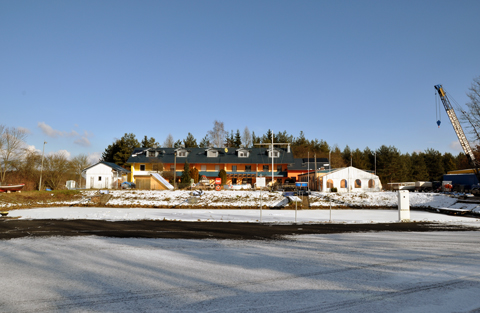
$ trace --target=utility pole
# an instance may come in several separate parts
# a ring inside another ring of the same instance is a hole
[[[277,145],[290,145],[290,143],[273,143],[274,139],[273,130],[272,133],[272,141],[271,143],[259,144],[254,144],[257,145],[269,145],[271,148],[272,167],[271,172],[272,170],[272,190],[273,192],[274,174],[274,146]]]
[[[42,176],[43,170],[44,156],[44,152],[45,144],[48,142],[44,141],[42,155],[41,172],[40,176],[39,187],[39,191],[41,191],[42,183]]]

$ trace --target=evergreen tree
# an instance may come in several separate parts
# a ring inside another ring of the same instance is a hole
[[[184,164],[184,169],[182,173],[181,179],[181,183],[184,184],[190,184],[191,180],[189,164],[187,161]]]
[[[242,143],[241,137],[239,129],[237,129],[234,140],[234,147],[237,148],[241,148],[239,147],[243,144]]]
[[[155,148],[159,146],[158,142],[156,142],[156,141],[153,137],[147,138],[145,135],[141,142],[141,147],[144,148]]]
[[[444,173],[443,160],[442,156],[439,151],[432,149],[427,149],[426,151],[425,149],[424,157],[427,168],[427,170],[429,174],[429,180],[434,181],[441,181]]]
[[[173,147],[175,148],[179,148],[183,146],[181,145],[183,145],[181,140],[177,140],[174,144]]]
[[[347,145],[343,151],[342,153],[342,157],[345,163],[349,165],[347,166],[350,166],[352,162],[352,152],[349,146]]]
[[[189,132],[186,138],[186,139],[183,140],[184,146],[186,148],[194,148],[198,147],[196,140],[193,135]]]
[[[400,153],[395,147],[382,145],[376,152],[377,158],[377,174],[382,182],[383,186],[393,182],[399,182],[399,180],[402,168],[401,167]]]
[[[419,153],[413,152],[411,156],[411,162],[412,172],[411,176],[413,181],[427,181],[429,180],[429,176],[423,153],[417,154]]]
[[[208,137],[208,135],[206,135],[202,140],[199,145],[199,147],[203,148],[207,148],[211,146],[210,141]]]
[[[369,147],[366,147],[363,152],[363,156],[366,163],[366,169],[368,170],[375,171],[375,153],[372,151],[371,151]]]
[[[360,169],[368,170],[368,162],[364,155],[362,151],[360,151],[357,147],[352,153],[352,158],[353,166]]]
[[[107,147],[102,155],[102,161],[111,162],[116,164],[120,166],[125,166],[128,159],[135,148],[140,147],[140,144],[136,138],[134,134],[130,133],[129,134],[125,133],[125,135],[120,139],[118,139],[112,144]]]
[[[219,172],[218,177],[220,177],[222,182],[222,185],[225,185],[227,182],[227,175],[226,171],[222,168]]]
[[[444,153],[443,158],[443,164],[445,173],[447,173],[450,171],[456,170],[457,168],[456,161],[452,154],[450,153]]]

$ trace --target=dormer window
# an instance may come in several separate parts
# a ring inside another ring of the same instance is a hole
[[[186,150],[181,150],[177,152],[177,157],[187,157],[187,153],[188,154]]]
[[[248,156],[248,151],[239,151],[238,153],[238,157],[243,158],[247,158]]]
[[[208,150],[207,153],[207,157],[218,157],[218,151],[216,150]]]
[[[276,158],[278,158],[280,155],[279,151],[271,150],[269,152],[268,150],[268,155],[271,159],[271,157]]]
[[[147,157],[155,157],[156,155],[155,151],[147,151],[146,154]]]

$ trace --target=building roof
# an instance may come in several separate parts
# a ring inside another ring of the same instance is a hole
[[[152,163],[156,162],[169,163],[174,163],[175,159],[175,152],[177,151],[176,163],[183,163],[187,161],[191,164],[199,163],[204,164],[271,164],[273,158],[269,157],[267,148],[250,148],[248,149],[242,148],[158,148],[135,148],[126,163]],[[274,158],[274,164],[289,164],[294,162],[293,154],[282,148],[275,148],[279,153],[279,157]],[[217,151],[217,156],[212,157],[207,155],[207,150],[212,151]],[[237,151],[248,151],[247,157],[240,157]],[[179,151],[186,151],[188,156],[184,157],[178,156]],[[147,156],[147,153],[152,155]]]
[[[290,171],[294,170],[307,171],[308,169],[313,170],[315,169],[315,158],[295,158],[293,163],[289,164],[288,166],[288,170]],[[324,167],[325,168],[329,168],[329,165],[328,158],[317,158],[316,161],[317,165],[317,169]]]
[[[94,167],[100,164],[102,164],[110,167],[114,170],[118,172],[127,173],[125,174],[131,173],[130,171],[114,163],[102,161],[99,162],[86,168],[82,170],[82,172]]]

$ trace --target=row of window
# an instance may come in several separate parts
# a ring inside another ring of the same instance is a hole
[[[239,158],[245,158],[249,157],[249,152],[244,150],[240,150],[236,152]],[[175,153],[177,157],[187,157],[188,155],[188,151],[184,150],[179,150]],[[146,152],[146,156],[149,157],[157,157],[159,153],[158,151],[151,151],[147,150]],[[207,153],[207,157],[218,157],[218,151],[214,150],[208,150]],[[278,158],[281,154],[277,151],[268,151],[268,156],[271,157]]]
[[[244,167],[244,171],[247,172],[251,172],[252,170],[252,166],[250,165],[245,165]],[[153,164],[152,167],[152,171],[156,171],[160,170],[158,164]],[[270,171],[270,166],[268,165],[263,165],[263,171],[266,172]],[[145,171],[146,169],[146,165],[141,163],[140,167],[140,171]],[[237,172],[237,166],[233,164],[231,171],[233,172]],[[207,171],[207,166],[205,165],[201,165],[201,171]],[[280,172],[282,171],[282,165],[278,165],[277,167],[277,171]],[[219,171],[220,169],[220,165],[215,165],[215,171]],[[174,171],[174,165],[170,165],[170,171]]]
[[[348,188],[347,180],[346,179],[342,179],[340,182],[340,188]],[[354,187],[357,188],[361,188],[362,186],[362,182],[360,179],[356,179],[354,182]],[[371,178],[368,182],[368,188],[374,188],[375,186],[375,181],[372,179]],[[334,188],[334,184],[332,179],[328,179],[330,180],[327,180],[327,188]]]

